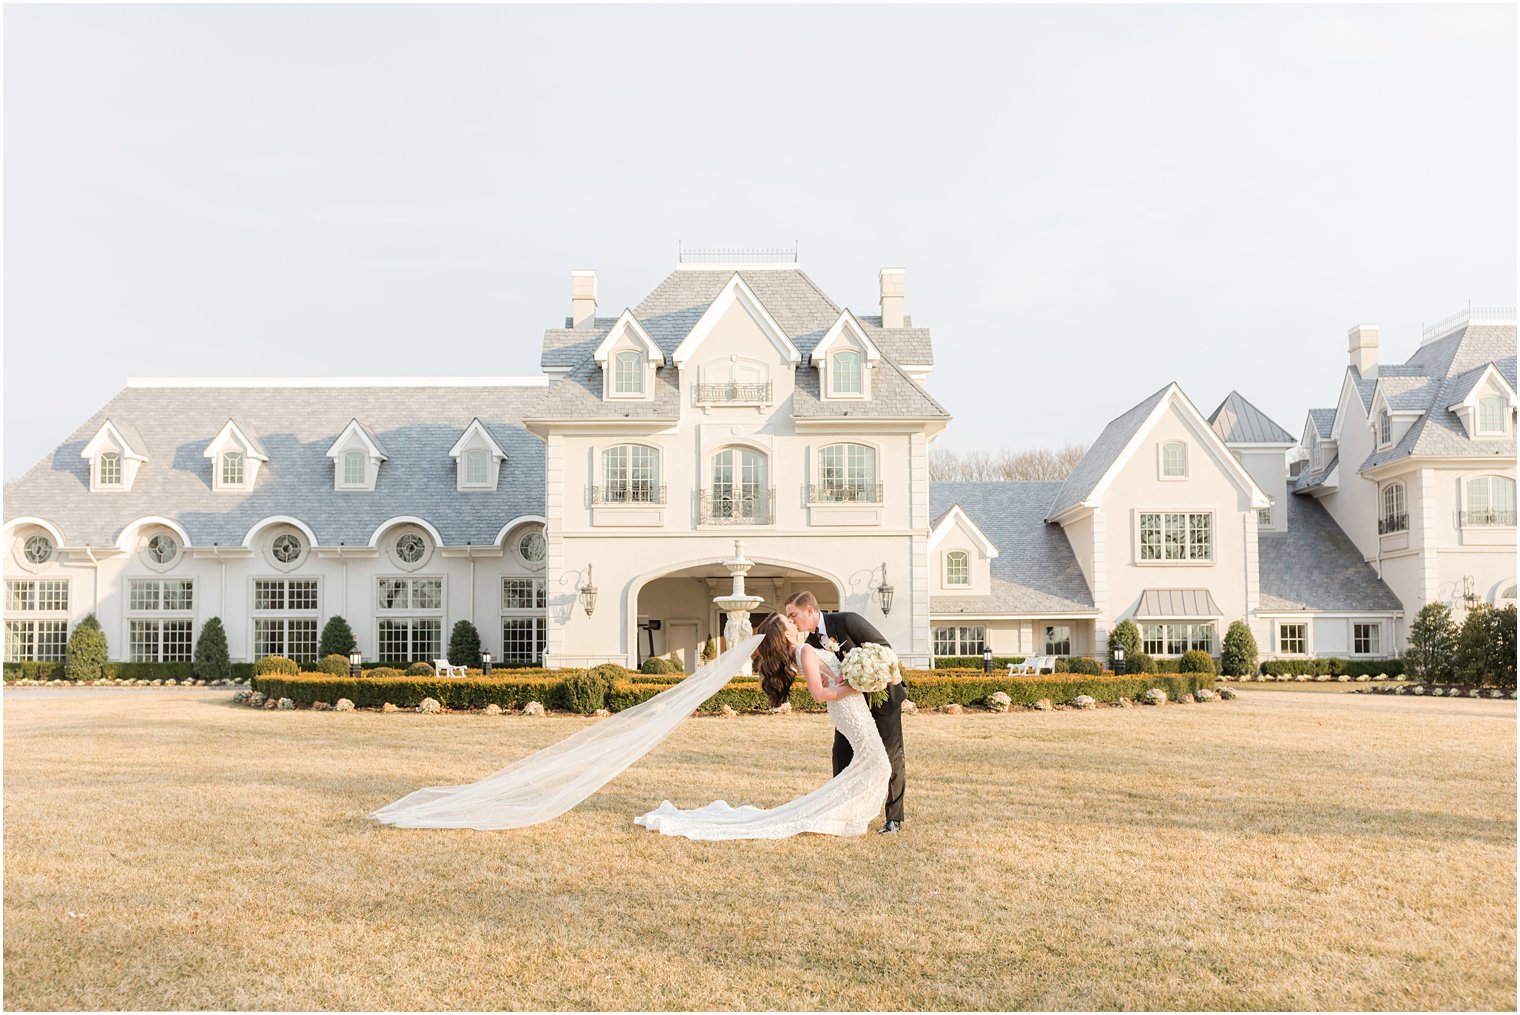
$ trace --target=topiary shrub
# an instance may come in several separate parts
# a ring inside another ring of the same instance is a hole
[[[1140,631],[1133,621],[1127,619],[1122,621],[1111,630],[1108,641],[1109,651],[1109,664],[1111,669],[1114,661],[1114,648],[1122,646],[1127,660],[1142,652],[1142,643]]]
[[[1469,610],[1456,636],[1452,671],[1457,682],[1471,686],[1500,683],[1506,666],[1513,668],[1515,664],[1512,650],[1505,659],[1504,635],[1501,629],[1501,615],[1489,603],[1478,603]]]
[[[103,677],[107,658],[107,640],[95,616],[92,612],[78,623],[68,639],[64,667],[64,678],[71,680],[94,680]]]
[[[718,650],[715,638],[709,637],[702,648],[701,655],[701,659],[705,662],[709,662],[717,658],[718,654]]]
[[[1138,652],[1131,656],[1127,654],[1126,663],[1127,673],[1140,674],[1154,674],[1158,671],[1155,659],[1147,653]]]
[[[1420,609],[1411,624],[1404,658],[1409,673],[1422,679],[1443,682],[1449,681],[1453,674],[1457,632],[1448,606],[1442,603],[1429,603]]]
[[[1194,649],[1184,652],[1179,661],[1179,673],[1196,673],[1217,674],[1218,670],[1216,662],[1207,651]]]
[[[404,675],[402,670],[398,668],[389,666],[381,666],[365,671],[365,676],[378,677],[401,677]]]
[[[1063,657],[1057,657],[1053,662],[1052,673],[1070,673],[1070,668],[1069,660]]]
[[[409,676],[435,676],[436,674],[432,665],[425,662],[415,662],[408,666],[402,675]]]
[[[1068,673],[1097,676],[1104,672],[1103,666],[1095,659],[1087,657],[1071,657],[1067,659]]]
[[[477,666],[481,665],[481,641],[479,633],[474,624],[468,620],[460,620],[453,626],[448,647],[447,657],[451,665],[463,667]]]
[[[627,680],[631,675],[629,670],[622,666],[614,663],[603,663],[591,668],[588,672],[602,680],[609,683],[614,681]]]
[[[315,664],[315,672],[324,673],[337,676],[348,676],[350,671],[350,665],[348,657],[342,654],[326,654]]]
[[[581,714],[590,714],[604,707],[612,682],[589,672],[569,677],[562,681],[558,690],[558,695],[564,707],[573,712]]]
[[[343,616],[336,615],[328,619],[322,630],[319,641],[318,656],[324,658],[331,655],[347,656],[356,646],[356,640],[349,625]]]
[[[276,675],[285,675],[294,676],[300,672],[300,667],[291,659],[276,655],[270,655],[260,659],[253,664],[253,676]]]
[[[223,680],[231,678],[232,670],[225,629],[219,617],[211,617],[205,623],[197,639],[193,655],[194,675],[203,680]]]
[[[661,675],[673,672],[673,667],[669,661],[660,657],[652,656],[647,658],[640,664],[639,672],[648,675]]]
[[[1231,676],[1243,676],[1253,673],[1257,667],[1258,649],[1254,636],[1249,627],[1242,619],[1231,623],[1227,631],[1223,642],[1220,661],[1220,673]]]

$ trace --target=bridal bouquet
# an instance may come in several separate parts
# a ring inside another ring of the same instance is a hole
[[[861,692],[870,706],[877,707],[888,699],[887,687],[902,682],[901,666],[897,656],[889,646],[869,643],[853,649],[848,652],[841,664],[841,676],[848,685]]]

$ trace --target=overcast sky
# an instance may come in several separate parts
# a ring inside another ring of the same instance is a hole
[[[875,314],[879,267],[906,267],[906,311],[934,332],[937,361],[930,389],[956,417],[943,442],[956,450],[1089,443],[1110,418],[1173,379],[1208,413],[1234,386],[1296,434],[1307,408],[1334,402],[1350,324],[1381,323],[1384,358],[1402,361],[1418,346],[1421,326],[1474,303],[1516,303],[1516,30],[1514,7],[925,8],[8,6],[4,34],[4,476],[23,473],[120,389],[128,376],[536,374],[542,329],[568,314],[570,269],[597,269],[604,313],[634,304],[674,266],[677,243],[747,247],[799,243],[803,268],[838,302]]]

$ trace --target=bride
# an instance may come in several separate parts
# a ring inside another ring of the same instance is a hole
[[[891,769],[887,753],[865,698],[839,678],[840,661],[834,654],[805,644],[803,634],[784,613],[769,616],[756,631],[763,639],[754,655],[762,689],[773,709],[787,700],[799,670],[813,699],[826,704],[831,721],[853,748],[853,761],[836,776],[812,792],[774,808],[763,809],[748,805],[735,808],[720,800],[697,809],[681,810],[665,800],[657,809],[634,819],[637,824],[662,834],[702,840],[777,839],[803,833],[855,836],[864,834],[886,796]]]

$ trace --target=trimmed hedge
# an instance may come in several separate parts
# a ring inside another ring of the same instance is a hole
[[[194,662],[107,662],[103,669],[103,677],[121,679],[175,679],[181,681],[192,679],[196,676]],[[29,679],[40,680],[67,679],[62,662],[24,661],[4,663],[3,671],[5,679]],[[252,676],[250,663],[231,663],[231,680],[247,680]]]
[[[1382,673],[1391,676],[1401,676],[1406,672],[1405,661],[1401,659],[1350,660],[1337,657],[1323,658],[1285,659],[1266,660],[1260,664],[1260,673],[1278,676],[1302,674],[1335,676],[1348,675],[1353,677],[1362,675],[1373,676]]]
[[[936,669],[949,670],[971,670],[982,671],[984,667],[984,660],[981,656],[947,657],[934,657],[934,664]],[[992,662],[994,670],[1001,670],[1005,671],[1010,664],[1018,665],[1024,663],[1026,656],[998,656],[994,655]]]
[[[276,655],[269,655],[260,659],[253,664],[254,675],[277,674],[294,675],[300,672],[299,665],[287,657]]]

